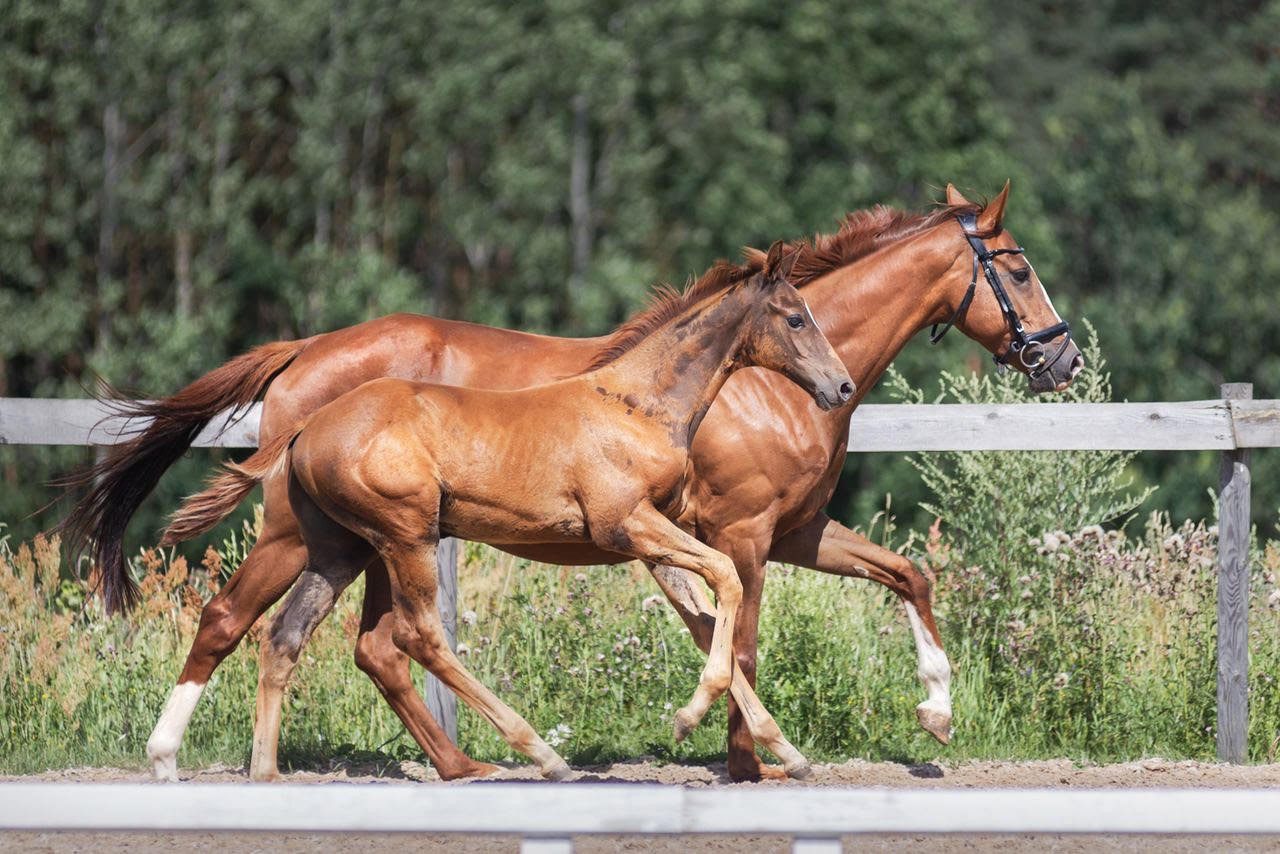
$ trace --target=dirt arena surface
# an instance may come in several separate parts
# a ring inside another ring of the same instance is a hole
[[[688,765],[637,760],[594,766],[577,766],[571,782],[658,783],[696,787],[736,785],[757,786],[869,786],[922,788],[1149,787],[1280,788],[1280,764],[1239,766],[1191,761],[1173,761],[1155,758],[1113,765],[1078,764],[1068,760],[1014,762],[996,761],[937,762],[914,765],[888,762],[851,761],[837,764],[815,764],[811,780],[736,784],[729,781],[724,763]],[[294,771],[284,775],[284,783],[347,783],[475,785],[488,781],[531,782],[542,780],[533,766],[511,766],[486,780],[443,783],[429,766],[415,762],[377,764],[336,762],[328,769]],[[74,768],[21,776],[0,775],[0,782],[155,782],[147,769]],[[247,783],[245,768],[218,766],[204,769],[180,768],[181,780],[198,783]]]
[[[747,785],[943,788],[1059,787],[1280,788],[1280,765],[1249,766],[1150,759],[1115,765],[1078,765],[1069,761],[933,763],[918,765],[856,761],[816,766],[812,780],[802,782],[730,784],[723,765],[681,765],[636,761],[576,769],[575,782],[646,782],[697,787]],[[61,852],[85,851],[106,852],[216,851],[220,854],[246,854],[264,851],[303,852],[357,847],[367,854],[386,852],[518,852],[520,843],[516,837],[403,834],[247,833],[97,833],[0,832],[0,851]],[[1159,850],[1163,852],[1280,850],[1280,837],[1249,837],[1006,835],[875,835],[844,838],[844,851],[891,851],[906,848],[929,851],[1074,852]],[[783,836],[586,837],[575,838],[575,851],[590,854],[606,852],[790,852],[790,841]],[[480,785],[484,783],[441,783],[432,770],[415,762],[382,765],[335,765],[332,769],[300,771],[285,776],[286,782],[311,784]],[[151,782],[148,772],[138,769],[71,769],[24,776],[0,776],[0,782]],[[216,767],[182,772],[183,780],[201,783],[245,783],[243,768]],[[530,767],[512,767],[491,780],[530,781],[540,779]]]

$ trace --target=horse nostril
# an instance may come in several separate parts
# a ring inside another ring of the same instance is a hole
[[[840,397],[842,401],[847,401],[854,395],[854,386],[849,382],[845,382],[840,385],[839,390]]]
[[[1083,355],[1078,353],[1072,360],[1070,368],[1070,377],[1073,378],[1077,376],[1083,369],[1085,363]]]

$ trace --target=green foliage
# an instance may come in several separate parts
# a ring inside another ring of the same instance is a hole
[[[956,737],[943,749],[917,728],[913,707],[919,699],[913,642],[901,608],[881,587],[784,567],[773,567],[762,614],[759,693],[792,741],[815,760],[869,759],[911,761],[1059,757],[1109,762],[1153,755],[1210,759],[1214,750],[1214,530],[1202,524],[1173,525],[1155,513],[1135,539],[1094,526],[1046,534],[1028,548],[1036,557],[1006,596],[1017,608],[969,621],[975,589],[993,594],[987,572],[953,539],[933,532],[923,557],[940,578],[935,591],[955,675]],[[694,690],[703,661],[679,621],[638,566],[558,570],[471,545],[461,567],[459,650],[463,662],[578,765],[644,755],[675,761],[703,761],[723,754],[724,704],[719,702],[685,745],[672,744],[669,716]],[[105,618],[83,579],[62,564],[56,540],[17,547],[0,538],[0,769],[14,773],[79,765],[143,766],[145,742],[192,640],[200,607],[257,533],[252,525],[194,568],[183,559],[149,549],[138,556],[144,598],[129,622]],[[360,611],[362,580],[339,603],[305,649],[285,704],[282,767],[329,767],[333,761],[422,759],[418,750],[351,657]],[[258,627],[214,676],[192,720],[181,757],[184,768],[247,761],[256,677]],[[1256,555],[1251,600],[1251,758],[1274,762],[1280,690],[1273,675],[1280,664],[1280,543],[1270,542]],[[479,759],[520,761],[482,718],[463,708],[460,715],[461,746]]]
[[[451,4],[380,0],[175,4],[136,0],[98,4],[13,0],[0,22],[0,395],[80,397],[99,375],[139,397],[167,394],[255,343],[310,334],[407,309],[560,334],[600,334],[627,316],[657,278],[679,281],[740,248],[829,228],[843,212],[877,203],[927,207],[949,180],[976,196],[1015,180],[1008,222],[1066,318],[1094,317],[1120,399],[1211,398],[1222,380],[1253,381],[1257,397],[1280,396],[1280,317],[1270,295],[1280,269],[1276,57],[1280,18],[1276,3],[1134,4],[912,0],[891,4],[685,0],[633,4],[576,0]],[[88,460],[87,450],[0,448],[0,513],[26,538],[64,515],[43,482]],[[1215,463],[1209,456],[1144,454],[1130,464],[1137,483],[1162,485],[1155,499],[1177,519],[1207,516]],[[852,459],[830,512],[844,519],[865,519],[890,492],[904,514],[924,495],[911,468],[880,456]],[[192,492],[214,456],[200,451],[178,464],[133,526],[131,549],[149,543],[178,496]],[[896,366],[916,386],[945,369],[965,373],[984,359],[973,343],[953,334],[940,348],[909,347]],[[1280,457],[1259,453],[1255,463],[1256,507],[1280,505]]]
[[[947,540],[967,566],[981,575],[982,585],[962,585],[951,591],[948,609],[962,618],[963,637],[1028,616],[1023,611],[1050,602],[1053,573],[1036,573],[1036,547],[1047,531],[1077,531],[1087,526],[1124,519],[1144,502],[1153,490],[1133,492],[1127,470],[1136,454],[1116,452],[954,452],[912,455],[911,460],[932,498],[921,507],[947,531]],[[943,372],[935,402],[968,403],[1014,403],[1046,400],[1027,393],[1025,379],[1015,374],[955,374]],[[1091,334],[1081,348],[1092,369],[1054,399],[1078,402],[1107,402],[1110,398],[1110,383],[1105,362]],[[891,392],[907,403],[923,403],[924,392],[912,388],[895,372],[888,381]],[[1026,577],[1043,578],[1044,590],[1029,590]]]

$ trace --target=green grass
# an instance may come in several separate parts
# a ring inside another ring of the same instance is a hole
[[[914,706],[925,696],[916,679],[914,646],[901,608],[881,587],[771,566],[762,619],[760,694],[792,741],[814,760],[872,759],[916,762],[976,758],[1118,761],[1148,756],[1209,759],[1214,755],[1213,535],[1202,526],[1172,527],[1153,517],[1143,538],[1099,537],[1088,531],[1065,538],[1024,585],[1031,593],[993,624],[947,610],[950,603],[973,602],[972,586],[985,580],[934,540],[927,558],[939,574],[939,610],[953,663],[956,734],[949,748],[934,743],[915,723]],[[572,570],[535,565],[480,547],[467,548],[461,575],[459,636],[469,668],[544,734],[556,729],[561,752],[576,765],[637,756],[701,763],[724,755],[725,711],[721,702],[685,744],[673,744],[668,719],[695,687],[702,659],[655,585],[633,565]],[[216,588],[221,569],[243,554],[243,540],[195,567],[153,552],[145,558],[144,602],[128,621],[106,619],[94,603],[82,609],[85,585],[60,564],[55,543],[0,550],[0,770],[11,773],[85,765],[142,766],[145,741],[186,654],[202,600]],[[355,585],[319,631],[303,657],[286,709],[281,756],[285,767],[324,767],[331,761],[419,759],[421,754],[351,659],[361,586]],[[256,641],[252,637],[219,668],[194,717],[179,760],[185,767],[246,762],[256,679]],[[1280,713],[1274,674],[1280,671],[1280,613],[1270,604],[1280,552],[1274,545],[1257,555],[1250,636],[1252,661],[1250,756],[1255,761],[1274,760]],[[519,759],[479,717],[463,710],[460,739],[469,754],[487,760]]]

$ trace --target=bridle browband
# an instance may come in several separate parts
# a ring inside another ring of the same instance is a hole
[[[1005,254],[1025,254],[1023,247],[990,249],[976,233],[976,214],[964,213],[956,217],[974,254],[972,279],[964,296],[950,319],[941,324],[933,324],[930,335],[930,342],[936,345],[966,313],[975,295],[980,266],[995,296],[1011,334],[1011,342],[1004,354],[993,354],[993,360],[1001,370],[1007,369],[1011,358],[1016,356],[1022,367],[1033,377],[1038,377],[1050,369],[1063,354],[1070,340],[1069,324],[1065,321],[1028,335],[1024,330],[1021,320],[1001,282],[999,274],[992,261],[995,257]],[[1063,336],[1062,342],[1050,357],[1046,357],[1044,344],[1059,336]]]

